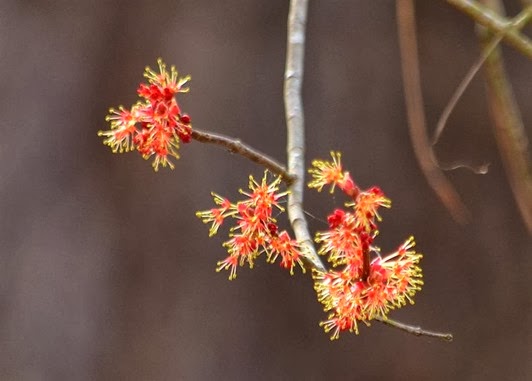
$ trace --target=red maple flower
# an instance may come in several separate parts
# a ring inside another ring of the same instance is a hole
[[[320,192],[325,185],[331,185],[330,192],[333,193],[336,186],[337,186],[347,195],[355,199],[359,192],[358,188],[347,171],[344,172],[341,162],[341,153],[332,151],[331,153],[332,162],[324,160],[315,160],[311,163],[313,168],[309,169],[309,173],[313,176],[313,180],[307,185],[311,188],[315,188]]]
[[[383,258],[380,255],[380,249],[372,244],[378,233],[377,224],[382,219],[378,212],[379,207],[390,208],[391,202],[377,186],[362,192],[353,181],[348,172],[344,172],[341,165],[339,153],[331,152],[333,161],[314,160],[310,172],[314,177],[308,187],[320,189],[325,185],[338,186],[352,201],[344,205],[352,210],[337,209],[328,216],[329,229],[316,234],[316,242],[321,245],[318,254],[325,255],[335,269],[328,271],[314,270],[313,275],[318,299],[324,306],[324,310],[329,313],[328,318],[320,324],[326,332],[332,332],[331,339],[337,339],[341,331],[347,331],[358,333],[358,322],[363,322],[368,325],[371,320],[377,317],[386,319],[389,310],[405,305],[407,301],[413,304],[413,296],[423,285],[421,270],[417,265],[423,256],[411,249],[416,245],[412,236],[393,253]]]
[[[235,219],[235,224],[230,231],[230,239],[223,244],[229,254],[227,258],[218,262],[217,271],[230,270],[229,280],[236,278],[236,268],[247,264],[252,268],[256,260],[262,253],[266,253],[267,262],[273,263],[280,257],[280,266],[289,270],[292,275],[294,267],[298,265],[305,271],[302,259],[303,255],[299,244],[285,231],[280,232],[273,214],[274,207],[283,212],[285,209],[279,204],[287,192],[279,192],[281,177],[276,177],[272,182],[268,181],[268,171],[266,171],[260,183],[250,176],[248,185],[249,191],[239,190],[246,198],[233,204],[227,199],[213,193],[215,203],[221,207],[195,213],[205,223],[211,223],[210,236],[216,234],[219,228],[228,216]]]
[[[110,124],[111,129],[107,131],[99,131],[98,135],[104,137],[104,143],[112,148],[113,152],[125,152],[137,149],[144,159],[154,158],[152,165],[155,171],[159,170],[159,166],[175,168],[169,157],[179,158],[178,150],[180,142],[186,143],[190,142],[192,130],[190,116],[182,113],[175,97],[176,93],[185,93],[190,90],[184,85],[190,80],[190,75],[179,79],[177,71],[173,65],[169,72],[162,60],[158,59],[159,73],[146,66],[144,75],[148,80],[148,84],[141,83],[137,91],[142,100],[128,110],[121,106],[117,110],[112,108],[106,119]]]
[[[324,310],[329,312],[328,319],[320,324],[326,332],[332,332],[331,339],[337,339],[341,331],[347,331],[358,333],[358,321],[364,322],[367,326],[371,320],[377,317],[386,319],[388,312],[392,309],[404,306],[407,302],[414,303],[413,297],[423,284],[421,270],[418,265],[422,255],[411,250],[415,244],[413,237],[410,237],[397,251],[384,258],[376,257],[370,264],[368,277],[364,280],[354,276],[347,265],[341,272],[333,270],[326,272],[314,271],[313,276],[318,299],[324,306]]]

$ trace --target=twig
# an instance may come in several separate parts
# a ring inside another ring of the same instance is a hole
[[[303,200],[305,169],[304,160],[304,119],[301,95],[304,61],[305,31],[308,0],[291,0],[288,19],[287,50],[284,84],[284,97],[287,128],[287,143],[288,173],[295,178],[289,189],[287,210],[290,222],[296,237],[306,254],[307,259],[313,268],[325,272],[325,267],[316,252],[308,227],[303,208]]]
[[[482,54],[470,69],[453,94],[443,111],[437,123],[434,135],[433,134],[432,145],[436,145],[440,137],[453,110],[465,91],[488,57],[501,41],[503,37],[499,34],[493,38],[491,42],[487,45]]]
[[[495,130],[495,135],[510,184],[521,215],[530,234],[532,232],[532,179],[531,156],[528,150],[528,141],[518,105],[515,100],[512,88],[506,74],[500,49],[495,49],[488,58],[484,66],[486,75],[488,101]],[[483,28],[478,31],[481,44],[486,47],[492,37],[490,32]],[[521,22],[525,22],[532,14],[532,7],[527,7],[524,12],[529,12],[521,18]],[[502,8],[502,4],[498,1],[492,1],[491,6]],[[519,20],[515,23],[519,24]]]
[[[472,18],[477,23],[487,28],[494,33],[501,33],[505,41],[506,41],[523,54],[532,59],[532,42],[515,28],[507,28],[510,23],[507,19],[501,16],[489,8],[477,3],[476,1],[468,0],[447,0],[449,4],[454,6]]]
[[[437,165],[428,137],[424,112],[421,85],[415,26],[415,21],[413,0],[396,0],[396,6],[398,30],[405,98],[411,139],[415,154],[422,170],[429,184],[456,221],[462,224],[467,222],[469,213],[458,194]]]
[[[382,323],[401,330],[416,336],[426,336],[440,339],[449,342],[453,341],[453,335],[450,333],[444,333],[429,331],[417,326],[413,326],[409,325],[387,318],[376,318],[374,319]]]
[[[243,143],[238,139],[231,138],[226,136],[200,131],[196,129],[192,129],[192,138],[200,142],[214,144],[224,147],[232,153],[236,153],[245,157],[254,162],[264,166],[273,173],[282,176],[283,180],[289,185],[295,180],[294,176],[289,174],[285,167],[280,164],[266,155]]]

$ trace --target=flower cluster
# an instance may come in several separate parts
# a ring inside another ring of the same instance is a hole
[[[328,217],[329,229],[316,235],[316,242],[320,244],[319,254],[327,256],[334,269],[326,272],[314,270],[313,275],[318,299],[324,306],[324,311],[329,312],[328,319],[319,324],[328,332],[332,332],[331,339],[337,339],[341,331],[348,331],[358,333],[358,322],[361,321],[369,325],[369,321],[377,317],[385,319],[390,310],[403,306],[408,302],[413,303],[413,297],[423,284],[421,270],[417,265],[423,256],[413,250],[415,243],[414,238],[410,237],[394,252],[384,257],[380,256],[380,249],[372,244],[378,233],[377,224],[381,219],[378,213],[379,207],[390,208],[391,202],[377,186],[364,191],[357,187],[348,172],[342,171],[341,154],[332,152],[332,161],[315,160],[310,171],[314,179],[308,185],[321,191],[324,186],[331,186],[331,193],[337,185],[351,200],[346,205],[347,210],[337,209]]]
[[[148,79],[148,84],[141,83],[137,91],[142,100],[138,102],[129,109],[120,106],[118,109],[110,108],[110,114],[105,118],[110,124],[111,129],[107,131],[99,131],[98,135],[104,137],[104,144],[110,146],[113,152],[126,152],[136,149],[145,160],[154,157],[152,166],[156,172],[160,166],[174,168],[169,156],[179,159],[178,149],[180,142],[186,143],[190,141],[192,132],[190,116],[183,114],[175,98],[176,93],[185,93],[190,90],[184,85],[190,80],[190,76],[179,78],[176,69],[172,66],[169,73],[162,59],[158,59],[159,73],[146,66],[144,76]]]
[[[274,208],[283,211],[280,201],[287,192],[278,192],[281,179],[280,175],[268,184],[268,171],[265,172],[260,184],[250,175],[249,182],[249,193],[240,189],[240,193],[247,197],[243,200],[233,203],[225,198],[213,193],[214,202],[218,207],[205,211],[195,213],[205,223],[211,223],[210,236],[215,235],[227,217],[235,218],[236,224],[230,229],[230,239],[224,243],[229,255],[226,259],[218,262],[217,271],[229,270],[229,280],[236,278],[236,271],[238,266],[242,266],[246,263],[252,268],[257,257],[265,252],[267,261],[272,264],[280,257],[280,266],[287,269],[293,274],[294,266],[299,265],[305,271],[302,260],[303,255],[297,242],[291,238],[287,231],[280,231],[273,215]]]

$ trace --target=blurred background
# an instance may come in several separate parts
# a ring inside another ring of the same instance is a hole
[[[308,147],[305,161],[327,157],[331,149],[343,151],[343,162],[362,188],[378,184],[393,201],[393,209],[384,212],[377,244],[387,253],[413,233],[423,256],[425,287],[416,297],[416,304],[390,314],[393,319],[456,335],[452,343],[416,337],[378,323],[362,328],[359,336],[344,334],[333,343],[317,324],[326,316],[316,298],[309,275],[293,275],[260,261],[254,269],[240,268],[235,282],[214,271],[217,261],[225,257],[224,234],[208,239],[208,229],[193,213],[212,207],[211,190],[235,199],[250,173],[260,177],[263,169],[218,147],[194,142],[183,147],[175,169],[156,172],[135,153],[114,156],[97,135],[98,130],[108,128],[104,118],[110,106],[133,105],[145,65],[156,66],[157,56],[192,77],[190,94],[178,98],[196,128],[234,136],[282,161],[286,160],[284,111],[282,95],[288,1],[55,1],[1,0],[0,5],[0,159],[0,380],[326,380],[528,380],[532,371],[532,243],[522,223],[500,161],[486,105],[482,75],[475,79],[454,111],[436,151],[443,164],[459,160],[478,164],[491,163],[489,174],[480,177],[460,170],[447,174],[472,212],[472,223],[459,227],[424,181],[410,145],[404,104],[393,1],[311,1],[309,8],[304,93]],[[450,96],[479,54],[472,21],[442,1],[417,1],[420,58],[427,116],[431,131]],[[503,48],[509,71],[530,137],[532,118],[532,63],[508,47]],[[307,191],[305,210],[322,219],[345,199]],[[309,219],[312,232],[326,229],[323,220]],[[515,15],[520,7],[508,1],[508,14]]]

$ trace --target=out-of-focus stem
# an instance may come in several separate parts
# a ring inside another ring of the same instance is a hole
[[[493,37],[488,46],[486,46],[482,54],[477,61],[469,70],[466,75],[453,94],[443,111],[436,125],[436,127],[432,141],[432,145],[435,146],[439,140],[440,137],[453,110],[469,85],[484,63],[493,50],[496,48],[502,39],[502,36],[498,35]]]
[[[475,1],[469,0],[447,0],[449,3],[472,18],[475,22],[487,28],[494,33],[500,33],[503,35],[503,39],[510,44],[520,52],[532,59],[532,42],[517,29],[515,28],[507,28],[512,23],[499,14],[488,7],[482,5]],[[529,2],[527,7],[532,7]]]
[[[508,178],[521,215],[530,233],[532,233],[532,165],[531,157],[528,147],[529,143],[518,106],[515,100],[512,88],[505,71],[501,50],[496,48],[488,57],[484,65],[487,87],[487,94],[489,106],[495,129],[495,135]],[[482,46],[487,46],[493,34],[485,28],[478,28],[478,34]],[[497,0],[491,0],[483,2],[489,7],[502,10],[502,3]],[[532,14],[532,6],[523,10],[524,16],[520,19],[524,23]],[[520,20],[516,20],[518,25]]]
[[[434,135],[433,134],[432,145],[436,145],[446,125],[448,119],[465,91],[473,79],[480,70],[486,60],[497,47],[502,40],[503,36],[500,32],[492,36],[490,41],[483,44],[484,47],[481,54],[478,59],[468,71],[466,75],[453,94],[443,111],[437,123]],[[532,15],[532,8],[527,8],[513,19],[510,28],[520,29],[525,26]],[[467,168],[477,174],[483,174],[487,173],[487,164],[477,167],[473,167],[462,163],[458,163],[444,169],[450,170],[458,168]],[[443,169],[441,164],[438,166]],[[529,0],[532,4],[532,0]]]
[[[415,154],[421,168],[429,184],[456,221],[463,224],[467,222],[469,213],[458,194],[437,165],[427,132],[423,105],[415,24],[415,14],[413,0],[396,0],[397,20],[402,69],[403,82],[410,135]]]

